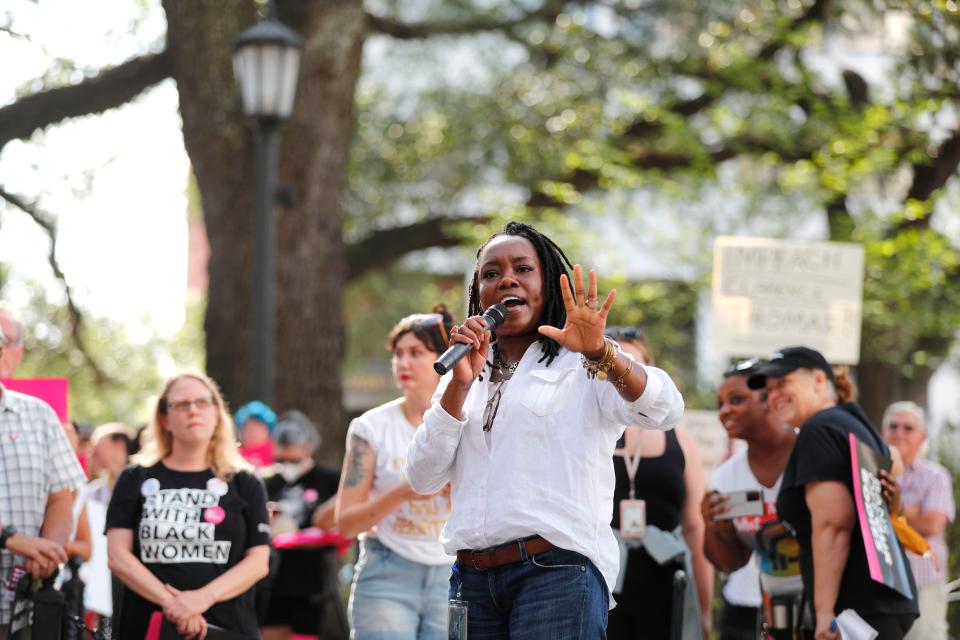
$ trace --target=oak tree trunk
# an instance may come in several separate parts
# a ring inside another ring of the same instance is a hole
[[[329,463],[340,463],[345,428],[341,400],[340,367],[344,350],[341,313],[345,253],[341,230],[341,199],[353,122],[353,98],[360,67],[365,25],[361,3],[354,1],[280,3],[280,19],[307,39],[294,115],[284,126],[280,149],[279,184],[291,187],[297,198],[291,206],[276,209],[278,240],[276,287],[275,410],[301,409],[315,421],[326,440],[320,457]],[[248,400],[252,298],[253,160],[254,125],[242,117],[232,71],[233,38],[257,19],[250,0],[163,0],[168,22],[168,47],[179,92],[185,144],[199,186],[210,245],[208,306],[205,321],[208,370],[234,408]]]

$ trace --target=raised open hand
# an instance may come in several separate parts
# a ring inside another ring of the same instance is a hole
[[[575,296],[571,292],[568,278],[565,274],[560,276],[560,284],[566,312],[566,323],[562,329],[544,325],[538,328],[539,333],[555,340],[568,350],[583,354],[592,360],[602,356],[604,352],[604,333],[608,314],[615,298],[615,290],[611,290],[603,304],[598,306],[597,287],[597,278],[594,270],[589,271],[587,288],[584,292],[582,267],[577,263],[573,270],[573,276]]]

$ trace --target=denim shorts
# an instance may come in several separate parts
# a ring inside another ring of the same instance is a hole
[[[351,589],[348,610],[352,640],[447,640],[448,615],[447,594],[450,572],[449,565],[426,565],[408,560],[400,556],[374,538],[367,537],[362,543]]]

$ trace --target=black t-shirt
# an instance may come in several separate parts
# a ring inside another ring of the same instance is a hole
[[[211,471],[187,472],[174,471],[158,463],[150,467],[132,466],[123,471],[116,484],[106,515],[106,529],[131,529],[134,533],[134,554],[160,580],[181,590],[193,590],[204,586],[237,564],[251,547],[270,544],[265,490],[260,480],[251,474],[240,471],[227,482],[217,479]],[[214,605],[203,615],[209,623],[255,638],[259,638],[252,588],[234,598]],[[122,604],[114,628],[119,638],[144,638],[150,615],[159,607],[128,588],[124,588]]]
[[[265,482],[269,499],[278,503],[280,513],[289,517],[302,529],[311,526],[310,521],[315,508],[337,493],[339,482],[339,475],[337,471],[322,466],[315,466],[289,485],[279,473],[271,477]],[[273,596],[306,597],[323,590],[326,573],[335,563],[332,557],[333,548],[320,550],[310,549],[299,550],[293,549],[279,551],[280,560],[272,585]]]
[[[316,465],[291,484],[278,474],[269,477],[265,482],[268,499],[278,503],[281,513],[291,518],[301,529],[311,527],[310,520],[315,508],[336,494],[339,486],[339,473],[332,469]]]
[[[846,485],[852,497],[853,491],[849,441],[848,436],[852,433],[871,448],[889,457],[889,449],[856,403],[849,403],[836,406],[819,412],[807,420],[801,427],[793,450],[786,466],[777,503],[777,512],[782,520],[795,530],[800,548],[800,563],[806,599],[813,604],[813,561],[811,535],[811,515],[806,502],[804,488],[807,483],[821,481],[836,481]],[[872,615],[902,615],[916,617],[918,611],[916,603],[870,578],[859,520],[855,518],[850,537],[850,550],[842,576],[835,608],[836,614],[850,607],[864,617]],[[897,544],[897,552],[903,554],[902,548]]]

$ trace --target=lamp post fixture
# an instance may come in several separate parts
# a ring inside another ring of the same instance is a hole
[[[267,17],[238,35],[234,43],[233,66],[236,80],[239,86],[244,114],[258,120],[258,131],[255,148],[254,271],[253,275],[250,380],[250,397],[271,404],[274,399],[275,280],[276,228],[274,209],[277,175],[279,127],[292,112],[304,40],[297,34],[276,20],[274,4],[269,2]]]

